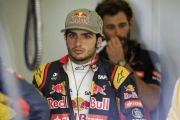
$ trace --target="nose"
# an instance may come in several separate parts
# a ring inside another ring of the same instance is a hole
[[[120,28],[116,27],[116,34],[115,32],[116,36],[121,36],[121,32]]]
[[[81,46],[82,44],[82,38],[81,37],[77,37],[76,40],[76,46]]]

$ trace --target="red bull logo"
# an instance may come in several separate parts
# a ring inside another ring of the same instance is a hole
[[[71,21],[72,23],[77,22],[88,24],[89,22],[89,15],[86,14],[82,12],[78,12],[78,13],[73,14]]]
[[[124,93],[124,99],[134,98],[138,98],[137,94],[136,93],[136,92],[131,93],[133,94]]]
[[[75,100],[71,100],[73,108],[78,108],[77,104]]]
[[[72,16],[78,16],[76,17],[80,16],[79,13],[76,13]]]
[[[63,82],[63,83],[55,85],[52,85],[52,92],[49,93],[51,94],[55,93],[53,92],[62,93],[64,95],[66,95],[65,91],[65,87],[64,86],[65,82]]]
[[[82,12],[77,12],[79,13],[76,13],[72,16],[75,17],[82,17],[89,18],[89,15],[86,14]]]
[[[135,91],[135,87],[133,85],[129,85],[126,87],[124,86],[127,92],[128,91],[134,92]]]
[[[95,109],[95,108],[101,110],[109,110],[109,105],[110,99],[108,98],[103,98],[102,102],[100,101],[96,101],[96,98],[92,97],[91,96],[90,108]]]
[[[87,110],[89,107],[89,102],[85,100],[86,101],[81,102],[80,108],[85,109]]]
[[[86,110],[90,109],[89,108],[89,104],[91,104],[86,100],[82,99],[84,98],[79,97],[77,98],[74,99],[75,100],[70,100],[72,101],[72,105],[75,111],[78,111],[77,107],[78,108],[79,105],[79,111],[81,111],[85,109]],[[77,105],[77,99],[78,99],[79,103]]]
[[[95,84],[93,88],[93,90],[92,94],[94,93],[97,94],[99,93],[105,95],[107,94],[104,92],[106,85],[103,85],[103,88]]]
[[[49,106],[50,109],[65,108],[68,108],[68,102],[67,97],[63,96],[62,98],[63,99],[58,101],[56,100],[52,100],[54,99],[50,97],[48,98],[47,99]]]

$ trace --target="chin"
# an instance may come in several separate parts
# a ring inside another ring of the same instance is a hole
[[[81,55],[72,55],[72,58],[79,61],[84,60],[82,59],[86,58]]]

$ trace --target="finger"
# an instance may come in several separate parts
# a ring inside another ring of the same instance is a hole
[[[114,36],[114,41],[116,45],[121,43],[119,38],[116,36]]]
[[[113,49],[120,49],[118,48],[122,46],[120,46],[121,44],[118,37],[115,36],[111,38],[112,40],[111,41]]]
[[[111,40],[112,46],[116,46],[116,36],[112,37],[111,36]]]
[[[117,46],[119,47],[117,48],[122,48],[122,44],[119,38],[118,37],[114,37],[116,45]]]
[[[108,45],[109,49],[113,47],[112,40],[111,38],[108,42]]]
[[[109,54],[110,49],[107,45],[106,50],[107,54]]]

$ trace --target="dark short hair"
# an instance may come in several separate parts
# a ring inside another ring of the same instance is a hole
[[[96,6],[95,11],[101,16],[102,20],[104,16],[107,15],[111,15],[111,16],[115,15],[119,12],[124,12],[127,18],[127,19],[129,23],[132,18],[133,14],[133,13],[131,8],[127,2],[123,0],[104,0]]]

